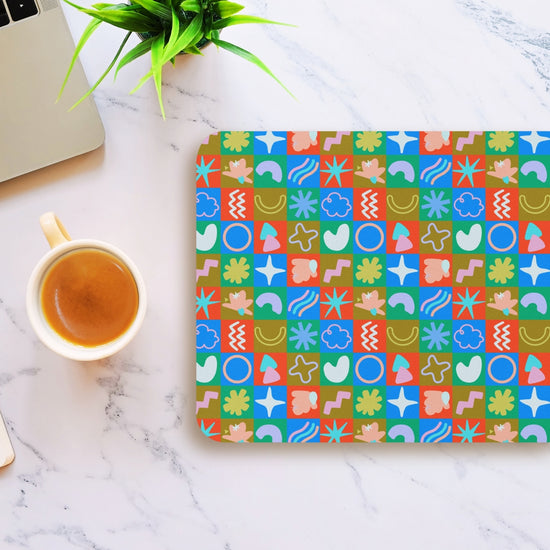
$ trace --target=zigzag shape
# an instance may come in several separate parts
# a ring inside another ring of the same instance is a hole
[[[468,269],[460,269],[457,271],[456,280],[458,283],[462,283],[463,279],[467,276],[474,276],[474,271],[476,267],[483,267],[483,260],[471,259],[469,262]]]
[[[343,268],[351,267],[351,261],[346,259],[338,259],[336,265],[335,269],[326,269],[323,280],[325,283],[329,283],[333,276],[341,276]]]
[[[505,323],[503,320],[495,325],[495,330],[493,335],[495,340],[495,345],[500,352],[505,350],[510,351],[510,343],[511,341],[509,337],[510,331],[510,325]],[[502,328],[502,335],[501,332],[501,326]]]
[[[335,401],[326,401],[324,407],[323,414],[329,415],[333,408],[341,408],[343,400],[351,398],[351,393],[347,391],[338,391],[336,397]]]
[[[463,414],[464,409],[470,409],[474,407],[475,401],[477,399],[483,399],[484,395],[482,392],[476,391],[469,391],[468,401],[460,401],[457,403],[456,412],[459,415]]]
[[[371,320],[362,325],[362,332],[361,336],[362,342],[363,347],[368,351],[372,350],[376,351],[378,350],[377,345],[378,341],[377,334],[377,324],[371,324]]]
[[[204,265],[202,269],[197,269],[196,272],[196,282],[202,276],[203,276],[207,277],[211,268],[215,268],[218,267],[218,260],[212,259],[205,259]]]
[[[377,198],[378,192],[372,190],[368,190],[362,193],[362,197],[363,199],[361,203],[362,211],[363,216],[368,219],[374,218],[378,219],[378,214],[376,213],[378,210],[378,205],[377,207],[378,200]],[[370,199],[370,201],[367,205],[367,203]]]
[[[196,414],[202,408],[208,408],[210,400],[217,399],[218,397],[218,392],[210,391],[206,391],[204,395],[204,397],[202,401],[197,401],[196,406]]]
[[[243,205],[245,202],[244,197],[245,193],[238,189],[236,189],[229,194],[231,199],[228,204],[230,209],[229,213],[232,217],[236,219],[240,218],[243,219],[246,217],[244,213],[246,209]],[[237,209],[237,215],[234,214]],[[238,200],[237,204],[234,203]],[[238,197],[235,196],[238,195]]]
[[[510,194],[503,189],[494,194],[495,198],[493,203],[495,215],[500,219],[509,218],[508,212],[512,209],[508,206],[510,202],[509,198]],[[502,193],[506,193],[503,198]]]
[[[465,144],[466,145],[472,145],[474,142],[476,136],[481,134],[482,136],[483,132],[474,132],[470,131],[467,137],[459,137],[457,140],[456,144],[456,148],[458,151],[462,151]]]
[[[338,131],[340,132],[336,132],[336,136],[334,137],[327,137],[325,140],[324,146],[324,150],[329,151],[330,151],[332,145],[340,145],[342,141],[343,136],[347,136],[350,135],[350,132],[344,132]]]
[[[229,343],[232,349],[236,351],[244,351],[245,347],[246,341],[244,337],[244,330],[245,326],[237,321],[230,325],[230,330],[229,337],[230,341]],[[235,326],[237,328],[235,331]]]

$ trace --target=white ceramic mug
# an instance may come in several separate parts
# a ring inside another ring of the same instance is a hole
[[[144,282],[137,268],[130,258],[115,246],[95,239],[84,239],[72,240],[63,225],[52,211],[41,216],[40,223],[43,231],[51,247],[50,251],[42,257],[32,272],[27,287],[26,303],[27,311],[31,324],[41,341],[53,351],[67,358],[82,361],[98,360],[110,356],[124,348],[133,338],[141,327],[146,311],[146,294]],[[41,289],[44,278],[56,261],[66,254],[81,249],[94,249],[112,254],[127,267],[135,282],[138,294],[138,303],[137,312],[132,322],[124,333],[117,338],[104,344],[89,347],[70,342],[57,333],[49,324],[46,319],[41,304]]]

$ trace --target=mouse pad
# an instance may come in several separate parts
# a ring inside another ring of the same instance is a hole
[[[197,422],[204,436],[222,442],[424,442],[547,442],[550,429],[550,193],[550,132],[474,131],[448,132],[376,131],[336,132],[228,131],[211,135],[200,147],[196,163],[196,338]]]

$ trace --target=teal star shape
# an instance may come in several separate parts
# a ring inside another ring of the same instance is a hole
[[[337,427],[336,420],[333,420],[333,427],[325,426],[328,432],[320,435],[329,436],[328,443],[333,442],[339,443],[342,437],[348,436],[353,434],[349,433],[343,433],[343,432],[347,425],[347,422],[343,424],[340,428]]]
[[[201,287],[201,296],[196,296],[197,302],[197,306],[196,313],[198,314],[201,309],[203,309],[208,320],[209,318],[209,314],[208,307],[213,304],[220,303],[217,301],[211,301],[210,299],[216,291],[213,291],[206,297],[204,293],[204,289]]]
[[[462,174],[458,182],[457,186],[459,186],[466,176],[470,183],[471,187],[474,187],[473,174],[485,171],[482,169],[475,169],[480,159],[479,158],[471,165],[468,156],[466,157],[466,161],[463,165],[460,161],[457,161],[461,169],[453,170],[455,172]]]
[[[333,162],[332,166],[328,161],[325,161],[326,167],[327,165],[328,170],[320,170],[321,172],[330,174],[326,182],[325,181],[325,186],[328,185],[332,178],[335,177],[338,183],[338,186],[341,187],[342,186],[341,179],[341,174],[343,173],[352,171],[352,169],[344,169],[344,165],[345,165],[348,159],[345,159],[338,165],[336,159],[333,155]]]
[[[325,319],[329,315],[333,308],[335,309],[340,319],[342,318],[341,311],[341,306],[345,304],[352,303],[352,301],[344,301],[344,298],[347,293],[346,289],[341,296],[337,296],[336,292],[336,288],[334,288],[332,297],[325,293],[325,295],[329,302],[321,302],[321,304],[328,305],[330,306],[328,310],[325,315]]]
[[[212,433],[212,430],[215,424],[214,422],[207,428],[205,427],[204,420],[201,420],[201,426],[200,428],[203,434],[210,438],[221,434],[218,433]]]
[[[215,172],[220,171],[217,169],[211,169],[212,164],[214,163],[215,159],[213,159],[206,165],[204,160],[204,156],[201,156],[201,164],[196,164],[196,182],[198,182],[202,176],[208,188],[209,186],[209,174]]]
[[[478,433],[476,431],[480,423],[478,422],[475,426],[471,427],[469,426],[469,422],[467,419],[464,428],[457,426],[461,433],[456,433],[452,436],[461,437],[460,443],[466,442],[473,443],[473,439],[477,436],[484,435],[484,432]]]
[[[459,301],[453,303],[453,304],[462,305],[462,307],[457,316],[458,319],[466,308],[470,314],[472,319],[474,319],[473,306],[477,304],[484,303],[484,301],[475,301],[475,299],[478,295],[480,291],[478,290],[474,295],[470,297],[469,293],[469,289],[467,288],[464,297],[458,292]]]

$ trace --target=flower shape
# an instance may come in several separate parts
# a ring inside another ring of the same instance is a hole
[[[502,312],[507,316],[511,314],[514,315],[519,315],[513,308],[517,304],[518,300],[512,299],[511,296],[511,292],[508,290],[503,292],[498,293],[494,293],[494,303],[487,303],[488,307]]]
[[[317,393],[313,391],[299,390],[295,390],[291,392],[292,398],[292,410],[295,415],[299,416],[307,413],[318,408],[317,402],[318,398]]]
[[[356,276],[357,279],[364,283],[367,282],[370,284],[373,284],[375,280],[379,279],[381,276],[382,265],[379,262],[379,257],[375,257],[371,260],[364,258],[358,266]]]
[[[371,131],[366,131],[357,133],[356,138],[355,146],[363,151],[372,152],[381,145],[381,139],[382,135],[381,132]]]
[[[514,271],[515,267],[510,257],[506,257],[503,262],[501,258],[496,258],[494,264],[490,264],[490,271],[488,275],[489,279],[497,283],[502,284],[506,284],[508,280],[514,278]]]
[[[431,132],[427,132],[424,138],[424,141],[426,150],[432,152],[440,149],[444,146],[448,146],[450,143],[450,132],[433,131]]]
[[[386,314],[380,308],[386,301],[378,298],[378,291],[376,290],[371,292],[361,294],[362,302],[355,304],[356,307],[369,311],[373,315],[379,314],[384,315]]]
[[[247,391],[244,389],[240,389],[239,393],[237,394],[236,390],[231,390],[230,395],[225,397],[225,403],[223,406],[224,411],[232,415],[241,416],[243,412],[249,410],[249,404],[250,398],[247,394]]]
[[[512,132],[504,131],[499,131],[495,132],[491,132],[489,135],[490,139],[488,143],[489,147],[497,151],[504,152],[508,149],[513,146],[514,142],[514,135]]]
[[[379,442],[384,436],[386,432],[379,430],[378,422],[373,422],[373,423],[361,426],[362,431],[361,435],[356,435],[355,438],[362,441],[370,443],[375,443]]]
[[[379,167],[379,163],[378,159],[374,159],[370,160],[361,162],[362,170],[354,172],[356,175],[370,180],[372,184],[381,183],[385,183],[384,179],[380,177],[384,172],[386,168],[382,167]]]
[[[490,403],[488,406],[489,411],[502,416],[506,416],[508,412],[512,411],[514,407],[514,403],[515,399],[510,389],[506,389],[504,393],[500,390],[496,390],[494,395],[489,398]]]
[[[298,132],[295,132],[292,137],[292,144],[293,150],[297,152],[302,151],[307,149],[313,145],[317,145],[317,132],[313,131],[302,131]]]
[[[230,177],[237,180],[240,184],[247,183],[252,183],[252,180],[248,177],[253,170],[253,167],[247,167],[246,163],[246,159],[242,158],[242,159],[229,162],[229,170],[223,172],[223,175]]]
[[[487,439],[489,439],[501,443],[508,443],[513,442],[513,439],[517,436],[518,432],[516,431],[512,431],[510,422],[506,422],[498,425],[496,423],[494,426],[494,435],[487,435]]]
[[[250,135],[249,132],[237,131],[232,131],[227,133],[223,144],[226,149],[233,151],[240,152],[249,145],[249,139]]]
[[[223,435],[223,439],[236,443],[247,443],[249,438],[253,435],[253,431],[247,431],[245,422],[241,422],[241,423],[234,425],[229,426],[230,435]]]
[[[382,401],[382,397],[380,394],[378,389],[373,389],[372,391],[364,390],[357,400],[356,409],[358,412],[364,415],[373,416],[375,412],[379,411],[382,407],[381,403]]]
[[[241,284],[241,282],[249,277],[249,272],[250,266],[249,266],[245,257],[241,257],[238,261],[232,257],[229,264],[225,266],[225,271],[223,275],[224,279],[232,283]]]
[[[230,303],[225,303],[221,305],[227,308],[233,310],[239,313],[241,316],[245,314],[252,315],[252,312],[247,308],[253,303],[253,299],[247,299],[245,290],[243,290],[238,292],[229,294],[229,299]]]
[[[494,161],[494,170],[486,172],[488,175],[493,176],[502,180],[505,184],[512,183],[517,183],[517,179],[512,176],[518,171],[518,167],[511,167],[511,159],[508,158],[501,161]]]

